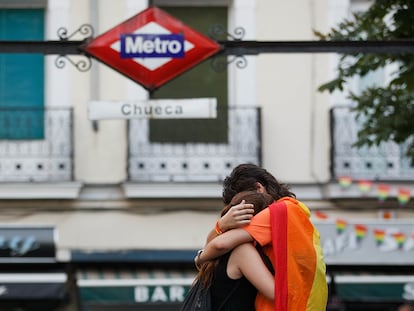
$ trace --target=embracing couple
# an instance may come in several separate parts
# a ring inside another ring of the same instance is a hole
[[[295,194],[290,191],[287,185],[278,182],[274,176],[264,169],[252,164],[242,164],[234,168],[223,184],[223,200],[225,205],[220,218],[207,238],[207,243],[204,249],[198,252],[195,262],[199,272],[196,278],[205,288],[209,288],[213,311],[227,311],[231,310],[244,311],[326,311],[327,295],[326,269],[321,248],[319,233],[310,220],[310,211],[306,206],[295,198]]]

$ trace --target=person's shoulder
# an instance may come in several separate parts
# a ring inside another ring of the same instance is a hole
[[[254,247],[253,243],[244,243],[239,245],[233,249],[233,252],[238,253],[244,253],[248,252],[255,251],[255,245]]]

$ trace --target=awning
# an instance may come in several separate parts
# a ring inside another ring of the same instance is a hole
[[[66,273],[0,273],[0,301],[19,300],[62,300],[65,296],[65,292],[67,277]]]
[[[189,271],[173,270],[134,270],[136,269],[110,270],[106,269],[104,270],[83,270],[78,273],[77,282],[79,288],[81,300],[84,303],[179,303],[183,301],[193,281],[196,274],[194,270]]]
[[[390,301],[397,301],[414,300],[414,275],[336,275],[334,278],[335,293],[338,298],[345,301],[381,301],[385,302]]]

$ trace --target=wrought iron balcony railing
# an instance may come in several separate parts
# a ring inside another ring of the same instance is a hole
[[[72,110],[68,108],[0,108],[0,182],[36,182],[69,181],[73,181],[73,159],[72,122]]]
[[[349,107],[334,107],[331,112],[331,119],[332,157],[331,161],[332,165],[332,173],[334,178],[341,176],[349,176],[355,179],[360,179],[400,181],[414,180],[414,168],[411,164],[410,159],[404,156],[405,152],[405,145],[399,145],[393,142],[382,143],[378,146],[358,148],[352,146],[357,140],[357,133],[360,126],[357,121],[355,113],[351,111]]]
[[[149,120],[145,119],[129,120],[129,165],[128,170],[129,180],[134,182],[156,182],[168,181],[185,182],[189,181],[200,182],[209,182],[222,181],[230,172],[235,165],[246,162],[260,164],[261,158],[260,108],[255,107],[233,107],[228,109],[227,136],[227,143],[152,143],[149,138]],[[209,131],[212,129],[207,127],[202,131]]]

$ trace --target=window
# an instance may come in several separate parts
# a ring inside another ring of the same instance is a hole
[[[152,93],[150,97],[155,99],[170,98],[174,98],[178,99],[187,98],[213,97],[217,98],[218,119],[204,120],[150,120],[150,142],[173,143],[227,143],[227,135],[228,131],[227,124],[228,109],[227,88],[227,71],[217,72],[211,68],[210,60],[206,60]],[[220,25],[227,29],[227,7],[210,7],[199,6],[193,7],[181,6],[177,7],[165,6],[160,6],[161,9],[167,12],[190,27],[207,36],[210,28],[215,25]]]
[[[41,139],[44,135],[44,56],[39,54],[13,54],[0,54],[0,139]],[[42,41],[44,38],[44,9],[5,9],[0,8],[0,40],[26,41],[37,40]]]

